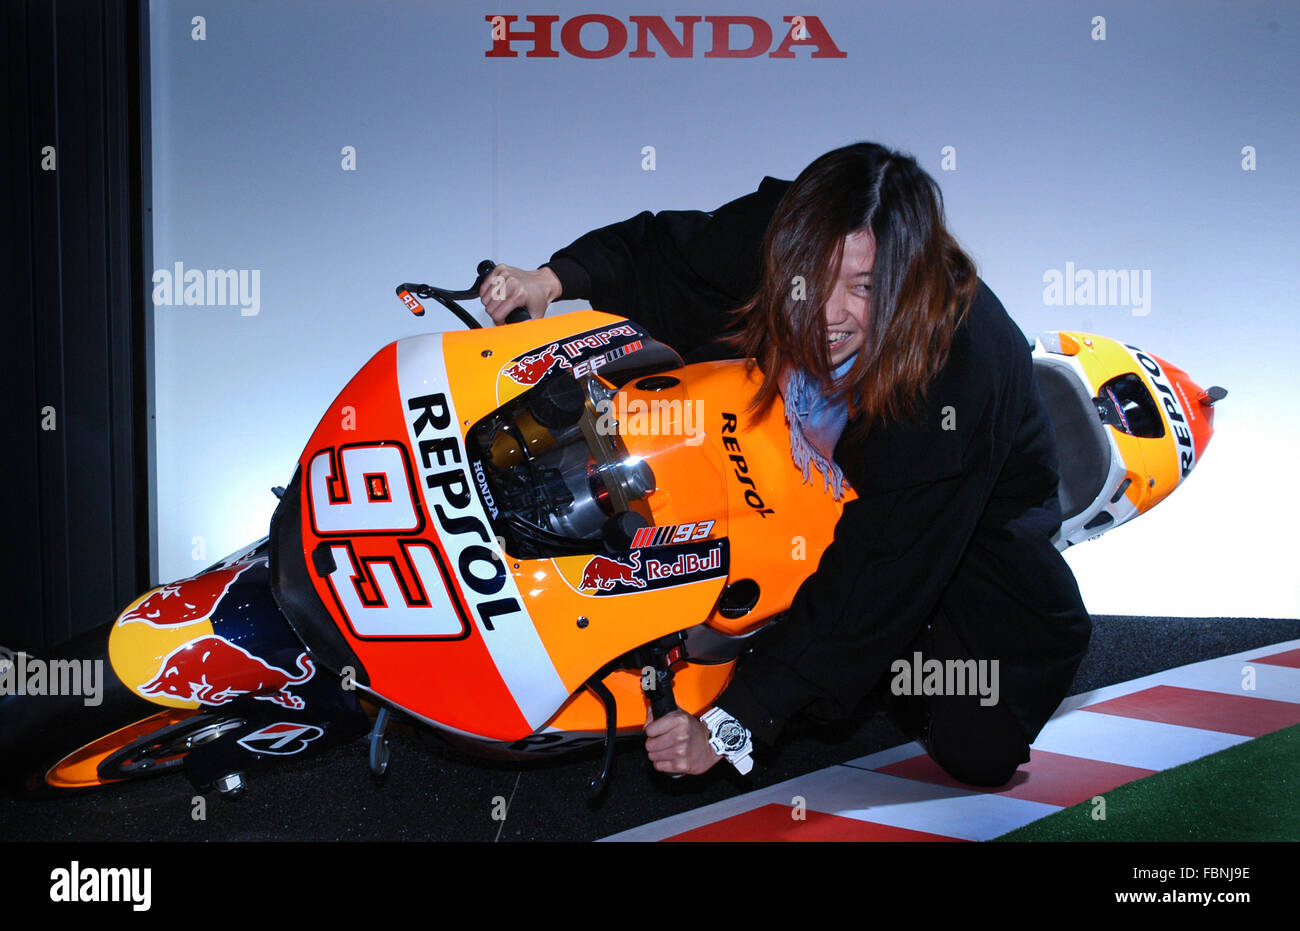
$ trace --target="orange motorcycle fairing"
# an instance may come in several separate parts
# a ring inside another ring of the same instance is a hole
[[[706,622],[725,634],[743,634],[784,609],[830,539],[841,509],[817,482],[805,486],[788,456],[788,437],[780,409],[753,425],[743,411],[755,386],[743,362],[698,366],[627,380],[601,378],[651,353],[645,332],[620,318],[588,311],[501,328],[412,337],[383,348],[344,388],[334,405],[313,434],[300,460],[302,546],[312,585],[378,696],[444,728],[481,741],[514,742],[545,728],[604,731],[604,714],[583,683],[612,660],[655,640]],[[703,711],[726,683],[731,664],[703,668],[687,662],[677,667],[679,706]],[[646,702],[617,673],[608,675],[617,697],[619,728],[643,725]],[[723,590],[738,580],[760,581],[755,603],[717,612]],[[773,552],[773,539],[790,540]]]

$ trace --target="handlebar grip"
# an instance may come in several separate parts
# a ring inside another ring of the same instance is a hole
[[[660,687],[650,692],[650,703],[652,712],[655,719],[659,719],[675,711],[679,710],[674,698],[670,680],[660,683]],[[673,773],[670,778],[677,779],[682,778],[683,773]]]
[[[657,719],[663,717],[678,709],[670,686],[655,689],[650,692],[650,703],[653,716]]]
[[[532,319],[527,307],[521,306],[512,310],[506,317],[504,321],[505,324],[510,324],[522,322]]]

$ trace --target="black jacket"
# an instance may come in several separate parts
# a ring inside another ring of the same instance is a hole
[[[999,661],[1000,695],[1030,742],[1066,694],[1089,638],[1090,624],[1071,571],[1049,539],[1060,524],[1055,443],[1050,420],[1034,382],[1028,341],[982,281],[965,320],[954,335],[949,361],[928,389],[918,422],[875,426],[863,439],[849,424],[834,453],[859,499],[848,503],[815,573],[800,587],[786,616],[746,659],[717,703],[751,729],[758,740],[770,743],[793,714],[803,709],[828,718],[845,717],[904,653],[937,610],[943,611],[973,658]],[[717,337],[730,326],[729,313],[756,291],[761,275],[761,239],[787,183],[767,177],[757,191],[709,213],[689,211],[648,212],[581,237],[548,262],[564,286],[563,298],[587,297],[594,307],[635,320],[684,354],[698,358],[724,354]]]

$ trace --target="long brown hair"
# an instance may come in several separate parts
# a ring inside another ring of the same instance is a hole
[[[914,417],[927,385],[945,365],[955,331],[964,317],[977,286],[975,265],[945,228],[942,195],[937,184],[911,157],[872,143],[859,143],[826,153],[807,166],[780,200],[763,242],[764,268],[762,283],[755,296],[736,312],[741,325],[737,340],[766,376],[750,408],[762,416],[779,395],[781,376],[787,366],[801,367],[826,390],[848,403],[850,417],[863,431],[879,421]],[[876,249],[870,300],[871,318],[864,344],[847,375],[833,385],[824,309],[835,285],[845,236],[868,229],[874,235]],[[803,279],[804,294],[795,285],[796,276]]]

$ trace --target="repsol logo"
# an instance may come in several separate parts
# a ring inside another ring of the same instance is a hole
[[[735,451],[728,457],[734,468],[734,474],[738,482],[749,487],[744,494],[746,504],[765,519],[766,515],[774,513],[773,509],[767,508],[761,496],[757,491],[756,484],[750,476],[747,462],[742,454],[739,442],[734,435],[737,425],[737,415],[723,412],[722,416],[723,420],[721,431],[724,449]]]
[[[469,607],[487,631],[495,630],[494,619],[521,612],[519,601],[513,597],[495,598],[505,587],[507,574],[481,510],[474,501],[467,471],[462,464],[460,435],[453,426],[445,394],[437,393],[406,400],[408,409],[416,414],[411,429],[416,438],[422,477],[431,495],[429,499],[440,530],[440,539],[451,562],[459,568],[458,577],[470,602]]]
[[[1158,363],[1153,358],[1134,346],[1125,344],[1145,371],[1156,389],[1170,425],[1172,434],[1176,441],[1180,468],[1180,478],[1185,478],[1195,465],[1195,450],[1186,409],[1178,398]]]
[[[847,58],[818,17],[805,15],[783,16],[783,23],[774,27],[759,17],[745,15],[675,16],[676,28],[657,15],[628,15],[626,24],[620,19],[604,13],[588,13],[569,18],[559,27],[559,46],[569,56],[586,59],[603,59],[622,55],[632,42],[629,58],[757,58],[795,59],[797,48],[811,48],[811,59],[840,59]],[[524,28],[515,15],[491,14],[484,17],[491,27],[491,46],[484,57],[515,58],[522,47],[527,58],[560,58],[555,42],[559,15],[526,15],[530,28]],[[707,24],[700,32],[708,34],[710,47],[697,57],[696,26],[702,21]],[[777,36],[781,37],[776,49],[770,51]]]

